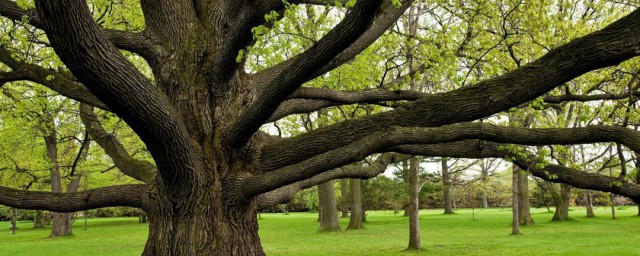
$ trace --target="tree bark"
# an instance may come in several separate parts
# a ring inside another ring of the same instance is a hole
[[[408,250],[421,250],[420,233],[419,206],[419,192],[420,188],[419,173],[419,168],[420,160],[414,157],[410,159],[409,176],[409,239]],[[442,164],[446,164],[444,160]]]
[[[555,211],[553,216],[552,221],[565,221],[569,220],[569,215],[568,211],[571,197],[571,186],[566,184],[560,184],[561,189],[559,193],[553,193],[557,196],[554,196],[555,206]]]
[[[11,234],[15,234],[16,233],[17,225],[17,210],[16,208],[12,208],[11,211],[11,224],[10,228],[11,230]]]
[[[519,217],[521,225],[531,225],[535,224],[535,222],[531,215],[530,210],[529,184],[528,173],[527,173],[519,168],[518,175],[518,199]]]
[[[593,199],[592,195],[591,190],[583,190],[584,194],[584,199],[586,211],[586,217],[588,218],[592,218],[596,217],[593,208]]]
[[[34,220],[34,228],[44,228],[45,226],[45,222],[43,212],[42,210],[37,210],[35,211]]]
[[[348,179],[341,179],[340,182],[341,200],[340,204],[341,218],[348,218],[349,216],[349,208],[350,202],[349,204],[348,185]]]
[[[54,193],[63,193],[60,169],[58,159],[57,136],[55,124],[53,120],[48,120],[44,122],[48,127],[46,128],[48,133],[44,138],[50,166],[49,170],[50,174],[51,191]],[[52,212],[52,219],[53,223],[50,234],[50,237],[55,237],[71,235],[72,234],[71,219],[71,213]]]
[[[511,235],[519,235],[520,233],[520,223],[519,206],[518,202],[519,200],[518,191],[519,185],[518,187],[518,182],[519,174],[518,176],[519,169],[514,166],[516,165],[512,166],[512,231]]]
[[[361,183],[361,179],[350,179],[351,197],[351,209],[350,220],[347,229],[359,229],[363,228],[362,215],[362,204]]]
[[[335,193],[334,182],[335,181],[331,180],[318,185],[319,206],[320,228],[321,231],[339,231],[340,229],[339,218],[337,208],[337,202]]]
[[[615,194],[611,193],[610,192],[611,215],[612,219],[617,219],[616,215],[615,206]]]
[[[488,201],[488,197],[487,193],[485,189],[483,189],[482,188],[481,195],[482,200],[483,208],[485,208],[485,209],[489,207]]]
[[[447,158],[442,158],[441,162],[442,168],[442,179],[444,191],[444,214],[452,214],[454,213],[453,208],[453,204],[451,196],[451,183],[450,176],[448,168],[448,162]]]

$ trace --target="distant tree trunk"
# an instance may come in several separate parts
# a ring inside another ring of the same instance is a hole
[[[52,220],[51,216],[51,212],[49,211],[45,211],[44,214],[44,222],[45,226],[47,226],[51,225],[51,220]]]
[[[37,210],[35,211],[34,220],[34,228],[43,228],[45,227],[44,218],[42,210]]]
[[[513,164],[512,171],[512,231],[511,235],[516,235],[520,234],[520,224],[519,209],[518,198],[519,200],[518,191],[518,180],[519,176],[518,174],[519,170]]]
[[[482,204],[483,208],[488,208],[489,206],[488,201],[488,197],[486,189],[486,180],[488,176],[488,168],[489,170],[488,164],[486,164],[485,160],[482,160],[481,165],[481,182],[482,186],[481,187],[481,194]]]
[[[415,158],[410,158],[409,179],[409,226],[410,228],[408,250],[421,250],[420,235],[419,212],[419,190],[420,186],[419,177],[419,166],[420,160]]]
[[[481,196],[482,200],[483,208],[487,208],[489,207],[488,204],[488,197],[485,189],[483,188],[481,192]]]
[[[16,233],[17,225],[17,210],[16,208],[12,208],[11,211],[11,225],[10,230],[11,228],[11,234],[15,234]]]
[[[405,160],[403,161],[402,162],[402,179],[404,183],[408,186],[409,180],[409,160]],[[406,203],[403,208],[403,217],[409,217],[410,215],[410,199],[408,195]]]
[[[55,124],[53,120],[49,120],[49,134],[44,137],[47,155],[49,159],[50,165],[49,172],[50,170],[50,180],[52,193],[63,193],[60,169],[58,158],[57,136]],[[53,221],[53,225],[51,230],[50,237],[66,236],[72,234],[72,213],[58,213],[54,212],[52,217]],[[71,181],[66,192],[72,193],[77,191],[80,183],[81,175],[76,175]]]
[[[318,189],[320,216],[320,231],[333,231],[340,230],[339,219],[337,208],[337,201],[335,193],[334,183],[333,179],[322,184],[318,185]]]
[[[361,179],[350,179],[351,197],[351,211],[349,224],[347,229],[359,229],[363,228],[362,217],[362,204],[361,183]]]
[[[348,179],[342,179],[340,181],[341,201],[340,206],[341,214],[341,218],[348,218],[349,216],[349,208],[350,202],[349,204],[348,187]]]
[[[141,211],[139,217],[139,223],[147,223],[148,219],[148,217],[146,213],[147,212]]]
[[[591,218],[595,217],[595,214],[593,208],[593,200],[592,195],[590,190],[584,190],[584,198],[586,210],[587,215],[586,216],[586,217]]]
[[[518,171],[517,170],[518,176],[518,210],[520,223],[523,225],[531,225],[535,224],[535,220],[531,217],[530,208],[529,184],[528,174],[519,168],[515,167]]]
[[[555,201],[555,207],[556,209],[552,221],[564,221],[569,220],[569,216],[568,211],[570,202],[571,194],[571,186],[564,184],[560,184],[561,190],[559,194],[554,197]]]
[[[615,202],[615,194],[611,193],[610,194],[611,211],[612,214],[611,215],[612,219],[616,219]]]
[[[446,158],[442,158],[441,162],[442,168],[442,178],[444,190],[444,214],[453,214],[453,205],[451,195],[451,181],[449,172],[448,167],[448,159]]]

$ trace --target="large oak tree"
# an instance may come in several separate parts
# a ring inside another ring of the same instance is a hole
[[[334,28],[299,54],[258,72],[249,72],[239,53],[255,43],[251,29],[260,26],[269,29],[275,20],[265,21],[265,16],[284,12],[288,5],[279,0],[246,1],[164,0],[143,0],[139,2],[144,18],[144,29],[138,32],[105,28],[85,0],[35,0],[35,7],[23,9],[16,2],[0,0],[0,15],[46,34],[45,46],[52,48],[67,68],[49,69],[22,58],[8,45],[0,46],[0,61],[9,68],[0,74],[0,84],[23,80],[39,83],[83,104],[81,108],[82,119],[90,135],[111,157],[120,170],[144,184],[112,186],[75,193],[28,192],[0,186],[0,203],[19,208],[67,212],[110,206],[130,206],[144,209],[149,215],[150,229],[143,255],[262,255],[256,216],[259,207],[287,201],[297,190],[338,178],[363,178],[375,176],[388,164],[405,158],[392,154],[384,154],[366,168],[350,165],[376,153],[395,152],[417,155],[473,158],[508,157],[521,167],[542,178],[583,188],[614,192],[640,201],[640,185],[611,177],[585,173],[554,164],[536,164],[537,158],[521,152],[515,153],[497,143],[536,145],[618,142],[635,151],[640,152],[640,133],[626,127],[592,126],[581,128],[530,129],[471,122],[526,103],[587,72],[621,63],[640,54],[640,10],[635,11],[602,29],[550,50],[539,59],[499,76],[444,93],[428,94],[406,91],[341,91],[303,87],[305,83],[329,72],[351,60],[380,37],[408,8],[412,1],[391,2],[379,0],[356,1]],[[403,102],[393,110],[341,122],[288,138],[272,137],[258,130],[262,125],[294,113],[307,113],[342,104],[389,102]],[[147,146],[155,163],[132,158],[124,146],[102,129],[93,107],[113,112],[127,123]],[[131,63],[130,52],[144,59],[152,71],[151,79]],[[290,4],[327,4],[332,1],[299,0]],[[548,100],[567,101],[574,95]]]

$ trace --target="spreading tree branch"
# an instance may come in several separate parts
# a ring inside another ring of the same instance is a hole
[[[89,136],[100,145],[111,158],[118,169],[126,175],[145,183],[150,183],[155,179],[156,171],[156,167],[150,162],[133,158],[127,151],[125,147],[111,134],[106,131],[99,122],[98,117],[94,112],[91,106],[84,104],[80,104],[80,116],[83,123],[89,133]]]
[[[109,40],[117,47],[140,55],[147,60],[151,60],[155,59],[156,51],[144,33],[139,33],[110,29],[101,29],[105,36]],[[0,15],[19,22],[23,20],[24,16],[29,24],[37,28],[45,30],[45,26],[36,10],[32,9],[25,10],[19,7],[16,2],[5,0],[0,0]]]
[[[247,178],[242,181],[242,188],[245,194],[249,196],[259,194],[309,178],[331,169],[361,160],[372,153],[384,151],[395,146],[410,144],[435,144],[474,139],[481,139],[496,142],[530,145],[573,144],[604,142],[618,142],[640,153],[640,132],[630,129],[621,127],[595,126],[580,128],[530,128],[510,127],[479,123],[463,123],[430,128],[416,127],[391,127],[364,137],[347,145],[310,158],[301,162],[284,167],[255,176]],[[269,161],[279,162],[279,159],[259,158],[261,162],[257,165],[270,167]],[[327,143],[318,140],[318,144]]]
[[[261,194],[257,197],[259,208],[266,208],[280,204],[289,202],[298,191],[304,189],[335,179],[349,178],[368,179],[373,178],[385,171],[388,165],[400,162],[410,158],[410,155],[403,155],[391,153],[386,153],[381,155],[370,165],[364,166],[360,163],[353,164],[334,169],[314,176],[310,178],[282,187],[266,193]]]
[[[105,36],[103,31],[93,20],[85,1],[77,0],[47,1],[36,1],[38,13],[53,47],[61,59],[79,81],[81,82],[115,113],[125,121],[140,137],[144,141],[154,157],[160,173],[166,182],[177,182],[182,175],[191,175],[181,167],[190,166],[197,168],[202,165],[202,160],[195,151],[196,147],[188,137],[188,133],[185,126],[165,95],[138,71]]]
[[[89,190],[81,192],[67,193],[59,193],[28,191],[14,189],[0,186],[0,204],[12,207],[23,209],[48,210],[58,212],[71,212],[113,206],[127,206],[145,209],[145,195],[149,193],[149,187],[145,185],[119,185]]]
[[[598,31],[572,41],[549,52],[539,59],[508,73],[479,83],[473,86],[465,87],[442,94],[431,95],[391,111],[369,116],[359,119],[346,121],[319,129],[276,143],[264,146],[262,156],[266,159],[276,159],[265,168],[274,169],[289,165],[349,144],[391,126],[418,126],[431,127],[475,120],[515,107],[538,97],[574,78],[589,71],[614,65],[634,57],[640,54],[640,9]]]
[[[47,87],[57,92],[66,97],[104,109],[108,111],[108,107],[98,99],[83,85],[75,81],[75,78],[70,74],[64,74],[60,72],[43,68],[37,65],[22,62],[13,58],[7,49],[0,47],[0,62],[13,69],[11,72],[0,74],[0,83],[23,80],[31,81]]]
[[[632,199],[636,202],[640,202],[640,184],[631,183],[619,178],[602,175],[595,173],[582,171],[558,165],[544,163],[530,153],[522,152],[515,153],[508,150],[500,144],[490,142],[474,140],[468,140],[451,143],[427,145],[405,145],[392,148],[393,151],[408,154],[414,154],[426,156],[454,157],[465,158],[508,158],[521,168],[530,172],[535,176],[551,182],[568,184],[574,187],[614,193],[619,195],[626,196]]]
[[[344,50],[362,35],[371,24],[376,12],[383,1],[379,0],[371,0],[367,1],[359,1],[354,8],[345,17],[342,21],[313,46],[303,53],[293,58],[291,64],[279,72],[262,87],[258,96],[240,115],[233,125],[227,130],[229,144],[235,147],[242,147],[259,128],[276,110],[280,103],[302,85],[315,70],[325,65]]]

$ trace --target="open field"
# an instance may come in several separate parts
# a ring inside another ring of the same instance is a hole
[[[552,214],[543,209],[533,209],[533,216],[538,224],[522,228],[523,236],[510,236],[510,209],[494,209],[476,210],[476,221],[472,221],[472,210],[460,208],[455,215],[443,215],[441,210],[421,210],[421,228],[423,251],[415,253],[403,252],[407,242],[408,219],[392,212],[370,212],[364,230],[352,230],[328,233],[318,233],[317,215],[313,213],[271,214],[261,214],[260,232],[264,248],[268,255],[327,255],[331,254],[348,255],[640,255],[638,244],[640,240],[640,217],[636,217],[636,206],[617,210],[618,220],[610,220],[610,209],[597,208],[597,219],[584,218],[584,209],[575,209],[569,213],[575,220],[562,223],[550,222]],[[49,233],[46,229],[34,230],[29,222],[20,222],[17,235],[10,235],[8,222],[0,222],[0,255],[140,255],[146,239],[147,225],[137,223],[137,218],[107,218],[103,219],[90,219],[88,229],[83,231],[83,220],[76,220],[73,237],[53,239],[46,238]],[[345,227],[349,219],[341,219],[341,226]]]

